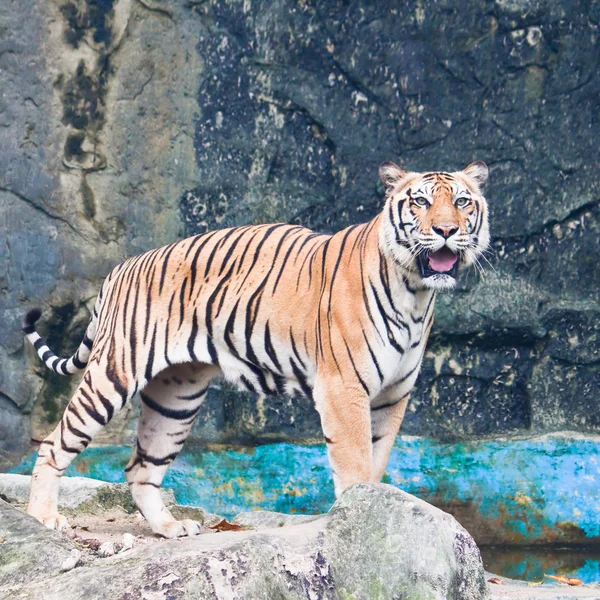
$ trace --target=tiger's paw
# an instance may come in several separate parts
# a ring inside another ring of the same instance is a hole
[[[43,525],[49,529],[58,531],[62,532],[66,532],[70,530],[70,526],[66,518],[58,513],[56,513],[51,515],[43,517],[38,516],[34,515]]]
[[[163,537],[171,539],[173,538],[189,536],[189,537],[198,535],[203,533],[206,531],[200,523],[189,519],[185,519],[180,521],[168,521],[156,526],[152,528],[155,533]]]

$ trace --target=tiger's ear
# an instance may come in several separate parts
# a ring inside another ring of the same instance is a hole
[[[380,180],[387,190],[391,188],[406,176],[405,172],[393,162],[385,162],[380,165],[378,173]]]
[[[475,161],[467,166],[463,171],[464,175],[465,174],[475,181],[480,188],[484,187],[488,180],[489,170],[487,166],[484,162],[480,161]]]

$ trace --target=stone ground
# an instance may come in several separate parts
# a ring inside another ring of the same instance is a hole
[[[119,484],[107,484],[84,478],[65,478],[61,499],[62,511],[69,517],[71,529],[63,535],[66,543],[69,538],[80,553],[76,561],[77,567],[97,566],[110,557],[118,558],[141,553],[154,556],[166,551],[175,554],[188,544],[187,540],[166,540],[154,535],[138,511],[133,510],[126,486]],[[214,528],[221,520],[220,516],[207,513],[200,508],[180,506],[172,504],[171,509],[177,518],[193,518],[203,523],[205,527],[204,535],[213,538],[207,546],[219,546],[219,540],[228,537],[235,542],[236,535],[240,535],[240,540],[254,530],[271,536],[285,526],[307,524],[313,521],[322,520],[322,516],[287,515],[268,511],[260,511],[239,514],[232,522],[238,526],[238,531],[219,532]],[[517,600],[558,600],[574,598],[595,598],[600,600],[600,585],[584,585],[573,587],[548,580],[539,585],[512,580],[485,572],[490,600],[512,599]],[[13,507],[25,509],[29,477],[16,475],[0,475],[0,498],[8,500]],[[172,495],[166,492],[166,500],[172,503]],[[11,539],[4,540],[0,537],[0,544]],[[72,569],[74,565],[66,565]]]
[[[82,550],[84,563],[94,560],[101,560],[111,554],[110,548],[116,548],[120,553],[128,551],[128,536],[133,536],[131,549],[149,545],[163,545],[168,541],[153,534],[138,510],[131,514],[118,507],[100,515],[90,512],[78,514],[70,519],[72,529],[68,534]],[[584,598],[600,600],[600,585],[585,585],[573,587],[548,581],[535,586],[486,572],[486,580],[495,579],[502,583],[488,583],[490,596],[488,600],[559,600],[575,598]],[[233,522],[242,524],[248,528],[252,522],[256,528],[275,527],[278,516],[282,522],[290,516],[273,513],[262,513],[260,518],[248,518],[247,513],[235,518]],[[215,515],[209,515],[204,524],[215,524],[221,519]],[[220,535],[215,530],[207,528],[205,535]],[[197,513],[197,518],[203,518],[201,508]],[[102,555],[107,547],[109,555]],[[26,505],[20,505],[24,510]]]
[[[481,557],[473,539],[451,516],[389,485],[358,485],[347,491],[327,514],[310,517],[261,512],[240,514],[237,525],[222,522],[217,533],[209,533],[190,539],[163,540],[155,537],[134,510],[123,485],[104,484],[84,479],[69,483],[82,500],[76,508],[68,495],[60,510],[72,521],[68,536],[50,531],[20,510],[29,478],[0,475],[0,599],[5,600],[87,600],[104,599],[141,600],[173,598],[279,598],[293,600],[312,598],[425,598],[435,600],[483,600],[486,596],[486,583]],[[219,518],[194,507],[170,506],[177,518],[192,517],[204,522],[208,530]]]

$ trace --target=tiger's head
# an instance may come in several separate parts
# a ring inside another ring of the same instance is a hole
[[[424,287],[432,289],[446,289],[454,287],[458,270],[475,263],[487,248],[490,242],[487,203],[481,191],[488,179],[488,168],[482,161],[475,161],[461,171],[451,173],[441,172],[415,173],[405,172],[394,163],[386,162],[379,167],[379,176],[386,189],[386,203],[380,235],[380,244],[382,251],[415,278],[420,279]]]

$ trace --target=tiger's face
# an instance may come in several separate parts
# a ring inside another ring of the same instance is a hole
[[[490,242],[487,203],[481,191],[488,179],[488,167],[478,160],[459,172],[406,173],[392,162],[383,163],[379,170],[380,179],[386,187],[386,203],[380,235],[380,244],[384,252],[409,273],[420,279],[425,287],[432,289],[446,289],[454,287],[458,270],[478,262]]]

